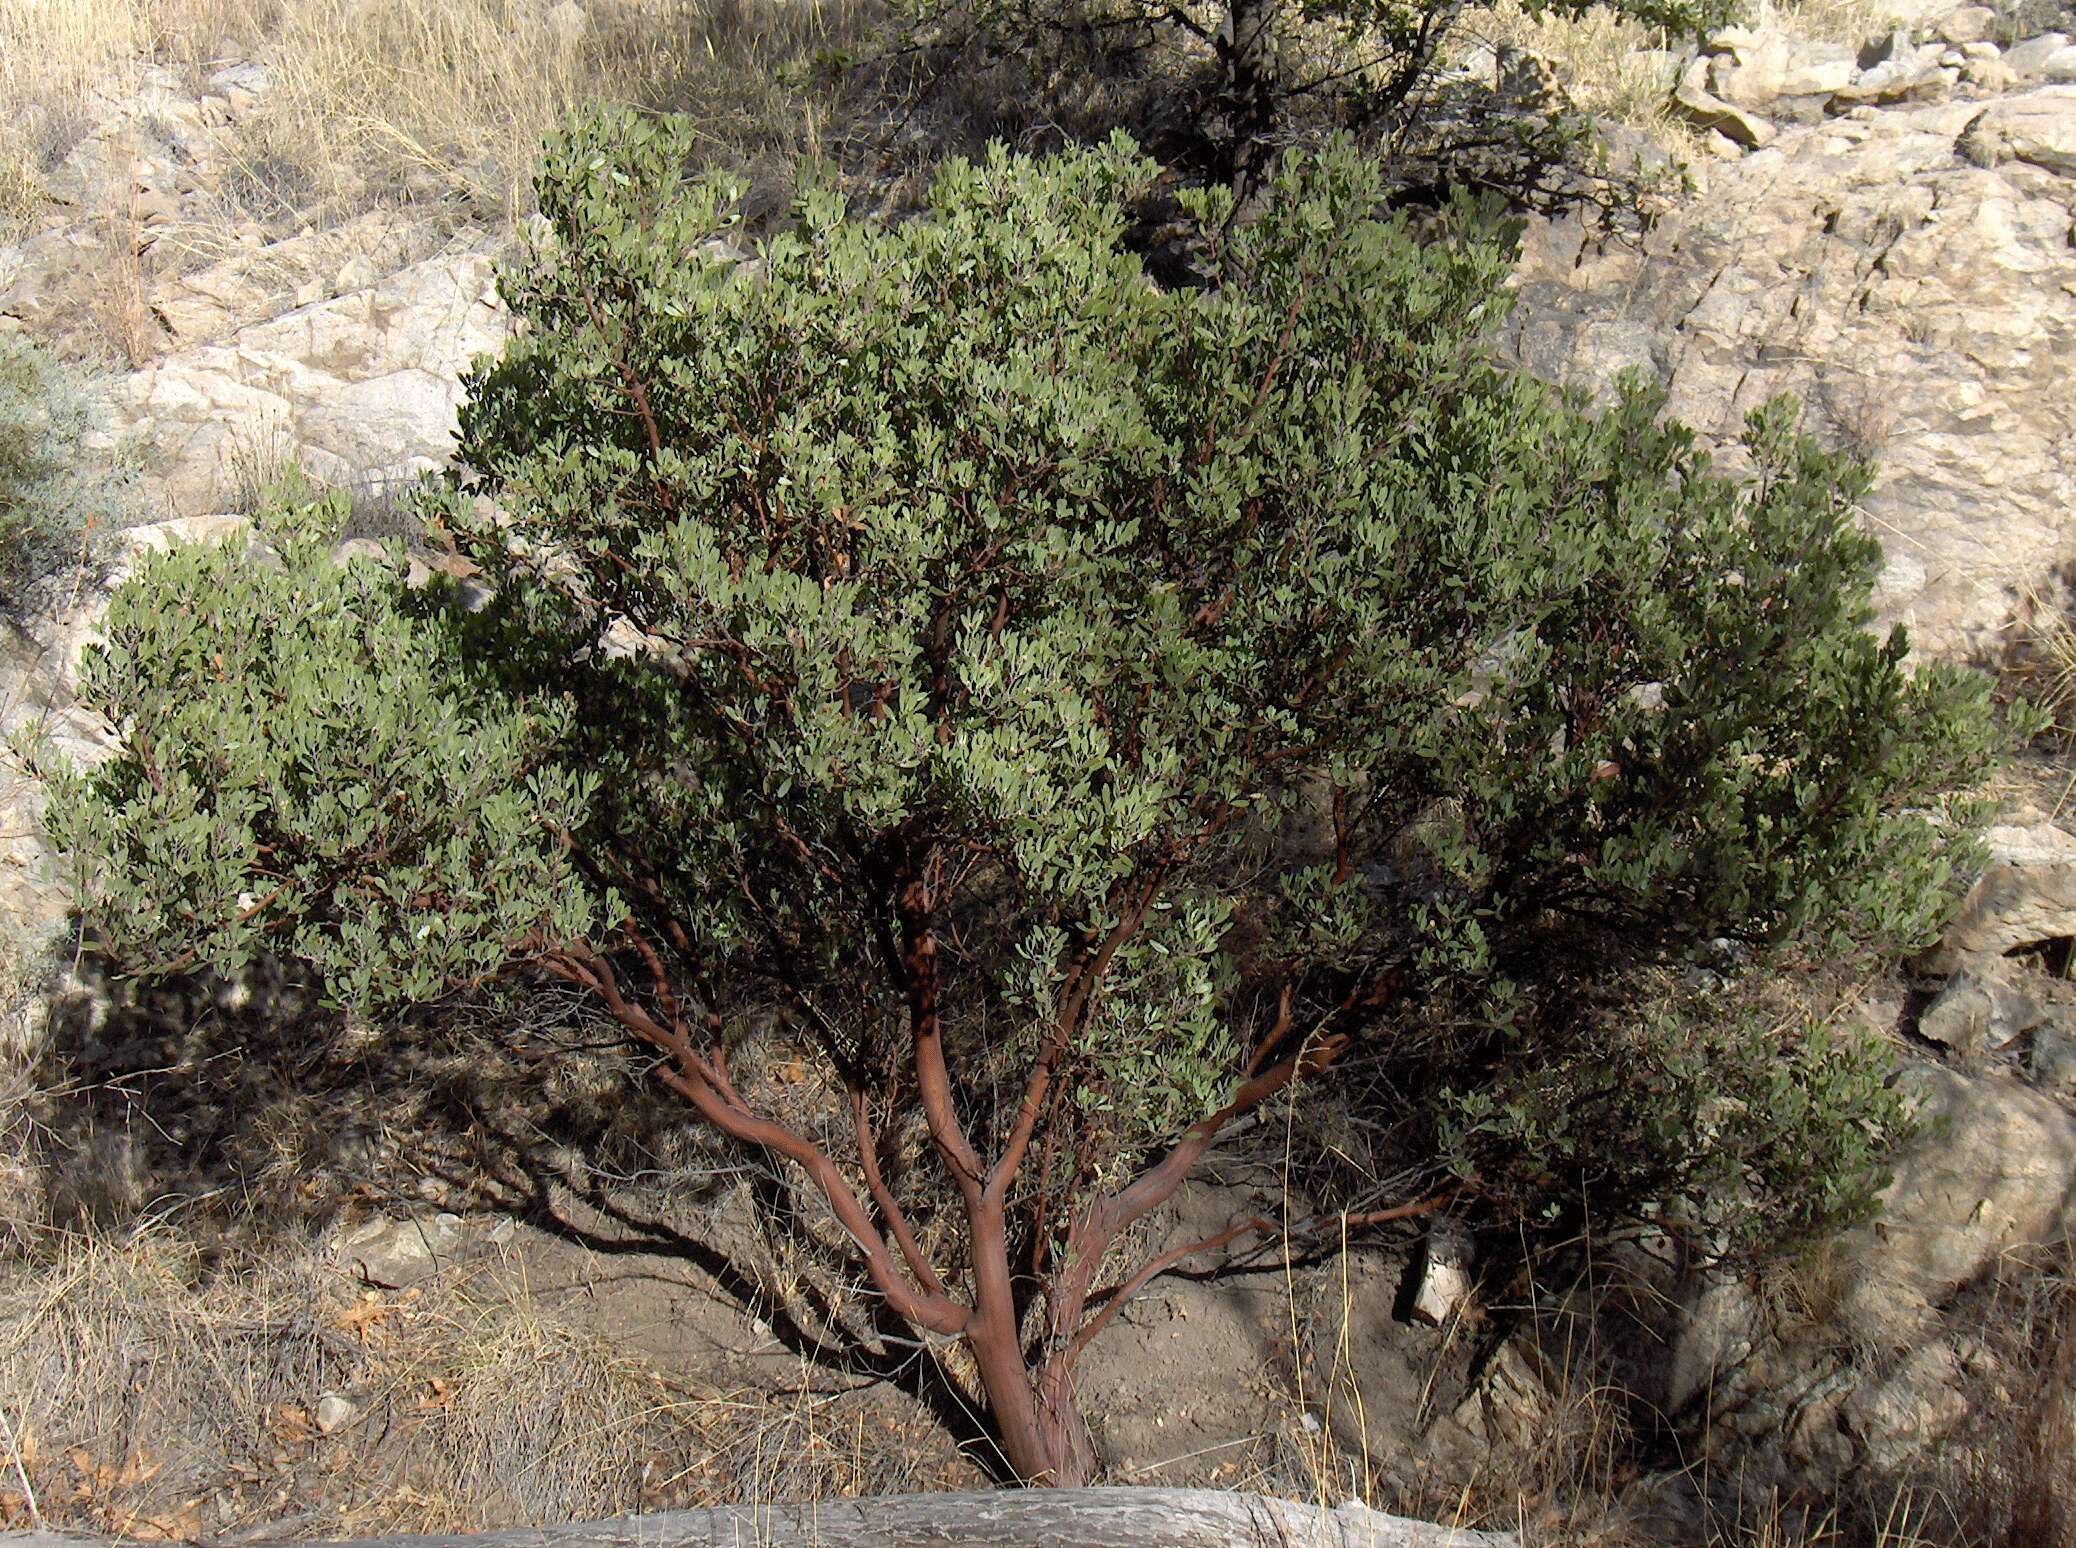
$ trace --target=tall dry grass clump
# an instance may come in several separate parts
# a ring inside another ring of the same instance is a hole
[[[2044,715],[2049,733],[2065,742],[2076,741],[2076,608],[2072,608],[2067,576],[2058,576],[2053,584],[2023,584],[2007,632],[2000,668],[2008,688],[2030,701]]]
[[[1560,67],[1565,94],[1581,113],[1639,128],[1659,139],[1672,140],[1685,132],[1672,111],[1673,67],[1666,53],[1679,41],[1602,6],[1574,18],[1554,11],[1535,12],[1514,0],[1501,0],[1464,24],[1464,40],[1511,47]]]
[[[684,7],[667,0],[648,8],[642,35],[611,51],[586,13],[512,0],[450,0],[435,6],[415,0],[297,0],[283,12],[276,53],[280,97],[266,131],[272,149],[315,169],[333,194],[361,195],[371,182],[404,189],[457,179],[495,200],[509,203],[523,187],[527,166],[542,135],[569,109],[591,96],[647,99],[670,70],[673,36],[684,30]]]
[[[789,175],[792,162],[826,152],[833,95],[854,44],[880,11],[871,0],[376,0],[0,0],[0,219],[18,227],[37,209],[49,174],[152,64],[181,69],[197,87],[212,69],[241,58],[265,63],[275,83],[266,110],[223,134],[225,159],[235,168],[271,167],[276,180],[311,189],[334,215],[375,204],[461,193],[483,212],[515,217],[527,208],[531,164],[544,134],[577,107],[601,99],[694,113],[721,158]]]
[[[544,135],[576,108],[598,99],[693,113],[721,159],[817,156],[826,126],[808,81],[818,62],[840,55],[873,10],[866,0],[448,0],[284,0],[272,52],[281,94],[264,129],[271,150],[315,170],[330,192],[350,203],[374,195],[455,189],[516,216],[528,206],[532,162]]]
[[[44,197],[46,179],[65,157],[136,84],[145,65],[159,60],[197,68],[214,63],[226,44],[242,49],[254,47],[277,31],[287,0],[0,0],[0,232],[27,221]]]
[[[140,42],[135,7],[126,0],[0,0],[0,227],[24,221],[42,197],[45,178],[92,124],[95,91],[134,57]]]

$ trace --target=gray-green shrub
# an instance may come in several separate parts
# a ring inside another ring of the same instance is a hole
[[[46,350],[24,335],[0,333],[0,607],[18,608],[36,582],[88,553],[92,533],[122,525],[130,507],[130,478],[107,453],[91,449],[87,442],[94,425],[94,408],[69,371]]]
[[[1468,208],[1433,246],[1380,218],[1381,173],[1343,144],[1286,162],[1259,216],[1234,225],[1227,192],[1185,194],[1213,283],[1163,292],[1125,244],[1132,202],[1158,172],[1127,143],[1041,162],[1005,153],[943,169],[924,218],[886,225],[814,192],[751,275],[707,253],[741,226],[737,187],[684,180],[691,130],[617,113],[552,144],[538,186],[553,238],[503,286],[522,330],[470,383],[457,476],[425,513],[495,589],[474,613],[451,588],[407,591],[402,567],[332,562],[339,501],[278,516],[273,563],[214,547],[151,558],[116,600],[85,690],[123,732],[121,755],[56,789],[52,834],[87,861],[82,906],[101,943],[139,973],[289,956],[362,1011],[432,1002],[462,983],[533,974],[580,986],[658,1055],[657,1076],[721,1130],[782,1160],[824,1197],[891,1316],[966,1348],[1010,1466],[1024,1478],[1079,1483],[1094,1466],[1075,1397],[1075,1357],[1169,1256],[1114,1261],[1232,1120],[1361,1061],[1414,1154],[1405,1205],[1535,1214],[1587,1183],[1635,1193],[1725,1190],[1801,1222],[1865,1207],[1891,1111],[1865,1052],[1834,1058],[1796,1026],[1688,1038],[1619,1022],[1636,974],[1723,935],[1760,947],[1912,946],[1937,929],[1970,857],[1963,804],[1993,745],[1983,687],[1864,630],[1878,552],[1853,521],[1866,473],[1797,437],[1787,405],[1753,416],[1750,475],[1726,479],[1637,382],[1605,413],[1490,364],[1510,245]],[[775,1015],[819,1061],[829,1108],[788,1121],[740,1044]],[[1271,1228],[1242,1220],[1201,1247]]]

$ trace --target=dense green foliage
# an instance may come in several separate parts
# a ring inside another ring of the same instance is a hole
[[[287,953],[365,1011],[531,967],[583,984],[668,1057],[666,1076],[716,1124],[792,1159],[839,1201],[859,1173],[823,1164],[831,1137],[773,1125],[728,1053],[753,1014],[787,1017],[858,1101],[858,1141],[926,1123],[944,1167],[867,1178],[883,1231],[960,1198],[975,1241],[967,1268],[937,1272],[844,1215],[898,1312],[971,1339],[1018,1469],[1076,1478],[1080,1463],[1017,1437],[1016,1399],[984,1358],[997,1293],[1048,1308],[1044,1366],[1071,1358],[1102,1253],[1231,1118],[1340,1059],[1377,1103],[1421,1189],[1457,1173],[1467,1200],[1533,1217],[1603,1188],[1616,1213],[1682,1195],[1737,1196],[1798,1225],[1864,1207],[1892,1112],[1868,1055],[1791,1028],[1632,1016],[1636,977],[1723,936],[1761,950],[1914,946],[1937,929],[1970,855],[1949,791],[1979,777],[1993,741],[1983,689],[1865,630],[1877,549],[1853,521],[1866,473],[1799,440],[1785,404],[1753,417],[1747,475],[1725,478],[1635,381],[1602,413],[1489,362],[1509,243],[1468,207],[1431,246],[1379,218],[1380,173],[1344,146],[1286,162],[1259,216],[1232,224],[1227,192],[1188,195],[1210,285],[1163,292],[1125,245],[1132,201],[1157,172],[1125,142],[1039,164],[1003,153],[941,172],[925,219],[883,225],[815,192],[750,272],[706,254],[738,229],[737,189],[680,182],[685,128],[611,115],[552,145],[539,187],[553,235],[504,285],[521,330],[471,382],[459,473],[427,513],[495,591],[475,613],[444,583],[412,593],[394,564],[329,560],[336,506],[286,511],[269,534],[278,564],[219,547],[151,558],[117,598],[86,689],[123,731],[121,756],[58,787],[50,827],[87,865],[82,903],[98,936],[138,970]]]
[[[94,424],[90,403],[60,364],[24,335],[0,333],[0,605],[18,607],[26,589],[68,561],[81,558],[86,533],[119,525],[127,509],[127,479],[105,454],[98,455],[85,444]]]

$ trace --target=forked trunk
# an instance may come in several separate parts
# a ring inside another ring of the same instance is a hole
[[[1020,1481],[1042,1487],[1078,1487],[1093,1481],[1097,1460],[1080,1409],[1071,1369],[1062,1361],[1049,1362],[1035,1374],[1027,1367],[1013,1327],[1002,1337],[996,1328],[976,1325],[965,1336],[975,1359],[984,1393],[996,1421],[1005,1459]]]
[[[1021,1482],[1048,1487],[1079,1487],[1093,1479],[1096,1461],[1080,1411],[1069,1358],[1062,1352],[1033,1370],[1025,1358],[1010,1271],[1004,1215],[999,1201],[978,1193],[967,1201],[975,1312],[963,1335],[976,1364],[980,1383],[999,1430],[1004,1457]]]

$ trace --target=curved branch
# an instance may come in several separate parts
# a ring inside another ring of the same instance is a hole
[[[1156,1255],[1119,1284],[1099,1292],[1091,1298],[1102,1303],[1099,1313],[1070,1341],[1063,1358],[1071,1363],[1113,1318],[1122,1307],[1161,1274],[1200,1253],[1210,1251],[1250,1234],[1272,1235],[1278,1227],[1259,1214],[1212,1235]],[[1456,1199],[1462,1191],[1460,1186],[1453,1186],[1431,1196],[1402,1205],[1369,1211],[1345,1213],[1305,1222],[1307,1230],[1344,1232],[1368,1226],[1413,1218],[1434,1212]]]
[[[1333,1063],[1353,1040],[1346,1034],[1335,1034],[1311,1042],[1291,1056],[1245,1081],[1226,1106],[1194,1124],[1165,1156],[1086,1215],[1081,1246],[1085,1259],[1099,1258],[1116,1236],[1171,1197],[1227,1123],[1264,1103],[1297,1080],[1321,1072]]]
[[[944,1051],[938,994],[939,986],[937,947],[926,887],[920,878],[912,877],[901,888],[899,907],[903,930],[903,956],[908,982],[912,1045],[918,1090],[931,1134],[970,1209],[981,1203],[985,1168],[959,1121]]]
[[[656,1078],[692,1103],[701,1116],[732,1137],[792,1160],[806,1171],[862,1254],[870,1280],[897,1313],[917,1328],[949,1336],[965,1332],[971,1309],[940,1292],[921,1291],[908,1283],[881,1233],[845,1177],[828,1154],[804,1136],[749,1109],[679,1027],[667,1027],[642,1006],[622,994],[610,964],[594,952],[560,952],[541,958],[547,970],[596,994],[610,1014],[638,1038],[666,1054],[675,1066],[659,1066]]]
[[[1119,1285],[1099,1294],[1104,1303],[1098,1313],[1073,1337],[1060,1358],[1070,1365],[1128,1302],[1156,1277],[1190,1257],[1223,1246],[1244,1235],[1274,1232],[1274,1225],[1259,1215],[1211,1236],[1162,1253],[1149,1260]]]
[[[862,1171],[871,1196],[917,1282],[927,1294],[947,1296],[946,1287],[921,1249],[907,1216],[883,1181],[877,1154],[877,1143],[863,1091],[854,1087],[851,1092],[854,1121]]]

